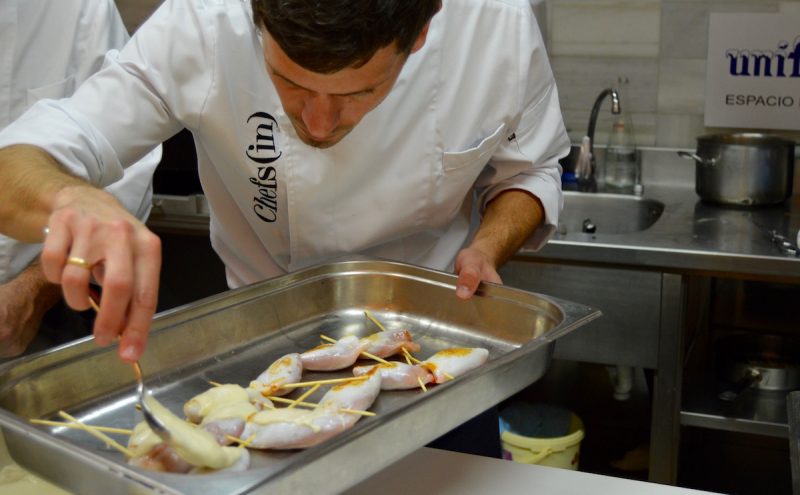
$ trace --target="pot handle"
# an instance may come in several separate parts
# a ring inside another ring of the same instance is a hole
[[[714,158],[706,159],[701,157],[695,153],[684,151],[677,151],[677,154],[681,157],[686,159],[690,159],[694,160],[702,165],[713,166],[716,160]]]
[[[762,376],[759,370],[754,368],[748,368],[745,374],[734,383],[732,387],[719,393],[718,398],[723,401],[730,402],[736,400],[743,391],[753,385],[761,381]]]

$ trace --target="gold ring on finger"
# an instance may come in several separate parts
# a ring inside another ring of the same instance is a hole
[[[90,263],[83,258],[75,256],[70,256],[67,260],[67,264],[78,266],[85,269],[90,270],[92,266]]]

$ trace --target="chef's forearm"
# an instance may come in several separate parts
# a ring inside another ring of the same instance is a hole
[[[24,242],[42,242],[42,232],[54,207],[58,193],[71,186],[87,186],[87,183],[66,173],[52,156],[40,148],[28,145],[15,145],[0,149],[0,184],[3,184],[2,193],[3,199],[0,203],[0,232],[6,235]]]
[[[544,210],[539,199],[525,191],[512,189],[503,192],[491,201],[487,206],[477,234],[469,247],[478,249],[485,254],[493,263],[496,269],[512,256],[541,224],[544,218]]]

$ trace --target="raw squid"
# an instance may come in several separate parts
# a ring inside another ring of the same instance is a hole
[[[204,467],[197,467],[193,466],[179,456],[175,449],[166,443],[162,442],[157,444],[149,451],[141,456],[133,458],[129,460],[130,464],[144,469],[182,474],[187,473],[202,473],[234,471],[243,471],[249,468],[250,462],[250,453],[245,449],[241,448],[223,447],[224,450],[231,453],[236,459],[230,466],[219,469],[212,469]]]
[[[174,449],[160,441],[154,445],[147,451],[137,456],[131,458],[128,462],[132,465],[143,469],[174,473],[189,473],[193,468],[193,466],[180,457]]]
[[[442,383],[480,366],[485,363],[488,357],[488,350],[483,348],[453,348],[443,350],[435,354],[420,364],[431,372],[434,377],[434,383]]]
[[[240,438],[247,418],[257,413],[260,410],[250,402],[242,401],[218,405],[205,416],[199,426],[212,434],[220,445],[228,445],[234,442],[233,438]]]
[[[260,389],[263,395],[281,396],[290,393],[293,389],[281,389],[280,385],[300,382],[303,370],[303,364],[300,354],[296,353],[291,353],[283,356],[274,362],[249,385],[252,388]]]
[[[273,402],[263,395],[268,391],[263,391],[257,388],[249,387],[246,389],[249,397],[250,403],[254,405],[259,411],[274,408]]]
[[[410,352],[419,352],[420,346],[413,341],[410,333],[406,330],[400,331],[386,331],[378,332],[360,339],[352,335],[346,336],[331,344],[323,344],[301,354],[300,358],[302,362],[303,368],[314,371],[330,371],[344,369],[354,364],[362,352],[366,352],[381,358],[389,357],[399,352],[404,348]]]
[[[201,428],[211,434],[219,445],[226,446],[234,443],[235,439],[240,438],[243,432],[245,425],[245,420],[240,418],[226,418],[208,422],[201,423]]]
[[[405,329],[400,331],[381,331],[365,337],[360,340],[361,351],[369,353],[382,358],[391,356],[399,352],[404,348],[410,352],[418,352],[420,348],[419,344],[413,342],[411,334]]]
[[[320,406],[334,406],[339,409],[364,410],[369,409],[377,397],[381,389],[381,374],[377,369],[373,369],[364,374],[369,377],[365,380],[353,381],[339,384],[329,389],[319,402]],[[358,416],[354,415],[350,415],[353,423],[358,420]]]
[[[129,438],[127,447],[133,454],[133,458],[137,458],[143,456],[149,452],[158,444],[162,442],[160,438],[150,429],[146,422],[142,421],[135,426],[131,435]]]
[[[214,387],[190,399],[184,406],[184,412],[189,420],[200,424],[201,428],[211,433],[220,445],[228,445],[234,442],[231,437],[237,438],[241,435],[246,419],[260,410],[272,408],[272,403],[259,392],[253,389],[245,389],[237,385],[227,384]]]
[[[295,408],[278,408],[259,412],[248,420],[241,437],[246,440],[250,447],[261,449],[291,449],[306,448],[320,443],[344,431],[350,425],[333,412],[322,408],[312,410]]]
[[[318,444],[348,429],[359,419],[359,415],[340,410],[349,409],[366,410],[371,406],[380,391],[381,375],[374,370],[368,373],[369,379],[350,382],[332,387],[323,397],[318,408],[311,410],[305,410],[294,408],[279,408],[260,412],[248,419],[241,437],[247,440],[250,446],[261,449],[290,449],[307,448]]]
[[[295,407],[276,408],[266,396],[278,396],[290,393],[294,388],[281,388],[285,384],[301,382],[303,370],[320,371],[340,370],[353,365],[364,352],[384,359],[404,350],[417,353],[420,348],[407,330],[378,332],[363,338],[348,335],[331,344],[323,344],[305,352],[286,354],[274,362],[245,388],[231,384],[217,386],[190,399],[184,406],[186,417],[196,425],[179,419],[156,402],[157,416],[166,423],[173,437],[165,443],[143,423],[137,425],[128,443],[133,455],[129,462],[137,466],[175,473],[195,473],[244,470],[250,466],[250,456],[246,448],[226,447],[236,438],[243,440],[249,448],[282,450],[312,447],[351,428],[362,416],[350,411],[367,411],[373,404],[381,390],[414,389],[429,383],[442,383],[480,366],[488,359],[488,350],[481,348],[453,348],[440,351],[416,366],[399,361],[352,368],[353,374],[367,378],[334,385],[327,391],[314,409]]]
[[[159,412],[159,418],[166,421],[173,436],[168,444],[156,435],[144,421],[137,424],[127,444],[133,455],[128,462],[132,465],[145,469],[175,473],[202,472],[211,471],[239,471],[247,469],[250,461],[249,454],[245,449],[222,447],[208,443],[208,433],[170,414],[171,418],[167,418]],[[226,460],[222,463],[215,463],[214,458],[220,454]],[[221,467],[211,468],[207,464],[214,464]],[[207,449],[207,455],[201,452],[203,448]],[[176,426],[176,422],[185,426]],[[189,450],[187,455],[187,445]]]
[[[203,429],[176,416],[153,397],[145,395],[143,399],[152,412],[166,427],[170,433],[170,438],[166,442],[180,458],[195,467],[212,469],[217,470],[230,467],[239,461],[243,449],[220,446],[213,435]]]
[[[250,453],[246,448],[234,447],[223,447],[224,450],[235,450],[239,451],[238,457],[235,462],[226,468],[218,469],[213,469],[198,467],[194,468],[191,473],[203,474],[206,473],[237,472],[246,471],[250,466]]]
[[[346,368],[355,363],[362,351],[359,339],[351,334],[340,339],[335,344],[323,344],[301,354],[300,356],[304,369],[315,371],[331,371]]]
[[[353,372],[354,376],[362,376],[377,367],[381,375],[381,390],[405,390],[421,387],[420,383],[425,384],[431,383],[434,379],[432,374],[424,367],[417,365],[411,365],[400,362],[392,362],[388,364],[380,364],[364,366],[357,366],[353,368]]]

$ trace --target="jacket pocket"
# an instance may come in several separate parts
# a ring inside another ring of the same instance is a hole
[[[44,99],[60,99],[71,95],[75,89],[75,81],[74,76],[70,76],[65,79],[36,88],[29,89],[27,90],[26,101],[29,107],[38,101]]]
[[[491,135],[481,140],[476,146],[463,151],[443,152],[442,166],[445,173],[475,166],[482,166],[486,164],[491,157],[499,142],[505,135],[506,124],[502,123]]]

